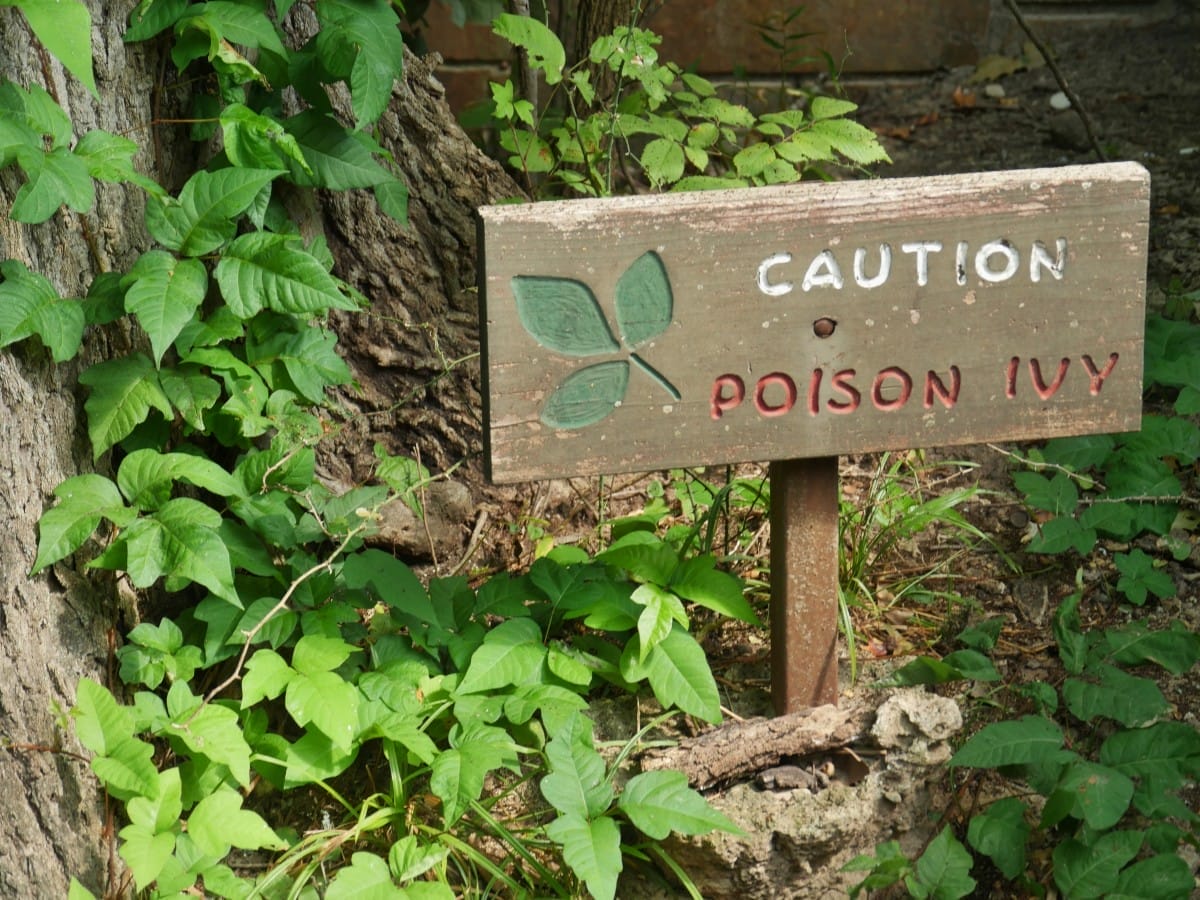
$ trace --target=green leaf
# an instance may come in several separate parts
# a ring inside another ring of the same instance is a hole
[[[242,787],[250,785],[250,762],[251,750],[244,736],[235,709],[213,703],[200,703],[199,698],[192,698],[197,706],[172,712],[173,721],[166,731],[189,749],[195,757],[201,757],[226,767]],[[172,694],[179,693],[187,697],[191,696],[184,681],[175,681],[168,696],[168,708]]]
[[[1143,839],[1142,832],[1118,831],[1102,835],[1090,846],[1073,838],[1067,838],[1056,847],[1053,854],[1055,883],[1067,900],[1086,900],[1102,896],[1116,886],[1120,869],[1137,855]]]
[[[139,891],[144,890],[156,879],[163,870],[176,846],[176,835],[169,831],[158,832],[144,825],[130,824],[120,830],[119,835],[121,842],[118,853],[128,866],[133,875],[135,885]],[[132,803],[144,798],[136,797],[129,801]]]
[[[154,362],[143,354],[138,354],[104,361],[84,371],[79,377],[81,383],[92,388],[85,405],[88,421],[88,433],[93,445],[93,455],[96,460],[108,449],[129,435],[137,425],[146,420],[151,410],[158,410],[167,421],[173,419],[173,410],[159,382]]]
[[[774,150],[768,143],[760,142],[748,146],[739,151],[734,157],[733,162],[737,174],[745,178],[752,178],[761,174],[767,166],[777,158]]]
[[[653,648],[646,656],[644,664],[647,679],[658,701],[665,707],[676,707],[707,722],[718,722],[721,717],[719,694],[704,652],[694,638],[677,625],[669,635]]]
[[[112,183],[129,183],[137,185],[157,196],[165,195],[165,191],[152,179],[137,172],[133,166],[133,159],[139,150],[137,144],[131,140],[100,130],[91,130],[79,140],[72,152],[84,162],[90,177]]]
[[[173,26],[188,6],[188,0],[142,0],[129,15],[129,25],[122,38],[128,43],[146,40]]]
[[[810,112],[812,119],[817,120],[844,117],[858,108],[856,103],[826,96],[814,96],[810,105]]]
[[[681,562],[669,581],[671,590],[686,599],[726,616],[755,625],[761,624],[759,618],[744,596],[744,584],[733,575],[717,570],[715,558],[708,553]]]
[[[1090,827],[1098,831],[1110,828],[1117,824],[1128,809],[1134,792],[1134,784],[1128,777],[1115,769],[1085,760],[1076,760],[1068,766],[1055,790],[1055,794],[1061,793],[1072,798],[1071,815],[1086,822]],[[1047,802],[1048,809],[1054,804]],[[1043,821],[1044,825],[1055,824]]]
[[[521,685],[531,680],[540,669],[547,653],[539,626],[530,617],[505,620],[489,631],[482,646],[475,651],[459,683],[458,694],[468,694]]]
[[[47,221],[63,204],[80,213],[90,211],[95,199],[94,187],[86,162],[64,147],[58,147],[48,152],[20,152],[18,158],[27,180],[18,191],[13,201],[10,216],[17,221],[33,224]]]
[[[527,331],[540,345],[567,355],[583,357],[614,352],[620,347],[610,330],[606,318],[590,288],[576,279],[535,276],[515,276],[510,280],[521,322]]]
[[[49,280],[40,274],[31,272],[18,260],[6,260],[0,264],[4,280],[0,285],[0,348],[36,335],[50,352],[55,362],[63,362],[75,356],[81,344],[85,321],[83,306],[78,300],[60,298]]]
[[[408,223],[408,211],[409,191],[407,185],[399,179],[393,179],[373,186],[373,192],[381,211],[400,224]]]
[[[556,34],[542,22],[528,16],[505,13],[496,17],[492,24],[493,32],[518,47],[524,48],[527,52],[530,67],[544,73],[547,85],[553,85],[562,80],[566,59],[565,51]]]
[[[120,536],[125,550],[125,568],[135,586],[141,588],[149,587],[162,577],[201,584],[217,596],[240,608],[241,602],[234,587],[229,555],[217,529],[220,525],[220,513],[192,498],[176,498],[168,501],[151,515],[139,519]],[[105,554],[90,564],[97,567],[116,568],[114,559]]]
[[[1012,880],[1024,872],[1026,864],[1026,844],[1032,828],[1025,818],[1026,806],[1017,797],[1006,797],[990,805],[984,812],[972,817],[968,829],[968,840],[972,847],[991,858],[1005,878]]]
[[[441,752],[431,765],[430,788],[443,801],[443,818],[447,827],[457,821],[469,804],[481,796],[487,774],[500,766],[515,766],[516,760],[512,739],[501,729],[485,725],[473,725],[466,728],[454,730],[451,735],[452,749]]]
[[[1186,861],[1177,853],[1161,853],[1136,862],[1121,872],[1115,888],[1106,895],[1107,900],[1181,900],[1192,895],[1195,889],[1195,879]]]
[[[159,371],[160,387],[170,403],[191,428],[202,431],[206,428],[204,418],[205,412],[213,408],[220,396],[220,385],[212,378],[204,374],[199,367],[182,364]]]
[[[1173,579],[1164,571],[1155,567],[1155,560],[1140,549],[1136,548],[1127,553],[1114,554],[1113,560],[1121,575],[1116,587],[1133,603],[1139,606],[1143,605],[1150,593],[1160,598],[1167,598],[1175,596],[1176,590]]]
[[[257,113],[240,103],[231,103],[222,108],[220,118],[226,155],[235,166],[243,168],[276,169],[285,169],[294,163],[311,176],[312,172],[295,137],[286,130],[283,124],[267,116]]]
[[[1083,633],[1078,608],[1082,598],[1082,593],[1078,591],[1063,599],[1053,617],[1052,627],[1058,648],[1059,655],[1067,671],[1072,674],[1080,674],[1084,669],[1088,660],[1089,638]]]
[[[0,83],[0,157],[5,165],[24,152],[44,152],[46,148],[43,136],[49,136],[51,148],[67,147],[73,138],[72,124],[65,112],[44,88],[34,84],[27,92],[11,82]]]
[[[198,171],[186,182],[178,198],[149,199],[146,209],[146,225],[152,236],[167,248],[189,256],[201,256],[217,250],[235,235],[239,217],[248,210],[267,186],[283,172],[277,170],[229,168],[214,172]]]
[[[241,709],[246,709],[264,699],[273,699],[281,694],[297,674],[279,654],[269,649],[264,648],[254,652],[246,663],[246,671],[242,681]]]
[[[686,629],[689,624],[686,613],[678,597],[672,593],[654,584],[643,584],[634,591],[631,599],[645,608],[638,619],[638,628],[640,651],[639,662],[644,663],[646,655],[669,634],[676,622]]]
[[[1036,716],[1025,716],[1019,719],[1003,721],[987,725],[967,741],[951,759],[950,765],[989,768],[1011,765],[1032,764],[1050,762],[1062,758],[1063,735],[1057,724],[1051,720]]]
[[[283,125],[295,139],[307,163],[307,169],[294,162],[290,167],[291,179],[300,186],[328,188],[334,190],[375,187],[395,181],[395,177],[377,162],[372,153],[373,145],[364,136],[350,132],[333,118],[312,109],[284,121]]]
[[[1103,635],[1103,645],[1110,659],[1115,663],[1131,666],[1147,662],[1155,663],[1174,675],[1180,675],[1192,668],[1200,658],[1200,635],[1191,630],[1182,622],[1174,621],[1169,629],[1152,631],[1139,619],[1119,628],[1107,629]]]
[[[624,865],[620,848],[620,830],[614,819],[603,817],[590,821],[574,814],[558,817],[546,827],[546,835],[563,846],[563,859],[571,869],[586,885],[591,896],[597,900],[614,900],[616,893],[617,879]]]
[[[678,141],[667,138],[656,138],[647,144],[640,157],[642,167],[653,186],[660,187],[676,182],[683,176],[685,168],[685,158],[684,149]]]
[[[360,851],[352,854],[350,865],[338,869],[323,896],[328,900],[408,900],[408,893],[394,884],[388,863],[375,854]]]
[[[321,732],[313,730],[308,732],[288,748],[286,756],[287,763],[284,787],[290,788],[327,780],[344,772],[355,760],[358,749],[357,743],[348,751],[343,751]]]
[[[978,651],[967,649],[950,654],[941,660],[929,657],[917,657],[894,672],[879,683],[888,686],[941,684],[957,680],[995,681],[1000,679],[1000,675],[987,657]]]
[[[450,852],[447,847],[422,845],[415,835],[406,835],[393,843],[388,854],[388,865],[394,877],[401,882],[408,881],[419,877],[447,858]]]
[[[1115,769],[1132,778],[1145,778],[1157,774],[1168,774],[1181,776],[1186,772],[1193,772],[1198,764],[1194,761],[1200,757],[1200,731],[1191,725],[1181,722],[1161,722],[1142,729],[1118,731],[1107,738],[1101,746],[1099,757],[1101,763]]]
[[[1033,508],[1047,511],[1057,515],[1072,515],[1078,504],[1079,494],[1074,480],[1064,472],[1058,472],[1051,478],[1032,472],[1015,472],[1012,476],[1015,485],[1025,496],[1025,502]]]
[[[356,687],[333,671],[316,671],[309,674],[299,675],[288,682],[285,695],[286,708],[298,725],[304,726],[311,723],[341,751],[350,752],[358,730],[358,711],[360,695]]]
[[[219,859],[227,855],[232,847],[247,850],[268,849],[283,850],[288,847],[257,813],[242,808],[242,797],[234,790],[222,789],[198,801],[188,819],[188,833],[205,854]]]
[[[3,5],[15,5],[21,10],[39,42],[69,71],[79,79],[94,97],[99,97],[92,69],[91,22],[90,13],[82,0],[9,0]]]
[[[353,646],[340,639],[317,634],[310,634],[303,637],[297,642],[293,652],[292,665],[299,673],[308,675],[331,671],[342,665],[357,649]]]
[[[90,679],[82,678],[77,685],[75,705],[70,712],[75,721],[76,733],[85,748],[101,756],[110,754],[115,747],[133,738],[134,728],[132,713],[129,709],[120,705],[108,690]],[[155,791],[147,791],[147,795],[153,796]]]
[[[630,364],[624,360],[614,360],[584,367],[566,376],[546,401],[540,414],[541,422],[554,429],[579,429],[596,423],[607,417],[624,399],[627,389]]]
[[[938,900],[957,900],[972,893],[977,884],[968,874],[972,864],[971,855],[954,836],[950,827],[946,826],[928,845],[915,866],[915,873],[905,880],[912,896],[916,898],[934,898]]]
[[[1100,717],[1112,719],[1127,727],[1139,727],[1149,723],[1170,710],[1170,706],[1155,682],[1149,679],[1130,675],[1110,665],[1101,665],[1089,669],[1083,678],[1067,678],[1062,687],[1063,698],[1071,713],[1085,722]]]
[[[636,827],[654,840],[664,840],[671,831],[686,835],[699,835],[719,830],[738,835],[743,834],[742,830],[722,813],[710,806],[701,795],[689,787],[687,778],[682,772],[663,770],[640,773],[629,780],[621,794],[618,805]]]
[[[681,563],[678,552],[656,535],[646,532],[633,532],[615,541],[610,547],[596,556],[597,560],[627,571],[634,580],[668,586],[672,588],[691,588],[692,577],[683,569],[688,563]],[[704,562],[693,564],[698,570],[711,569],[713,564],[712,557],[700,557]],[[686,597],[685,592],[681,589],[677,592]],[[682,585],[675,585],[676,580],[682,581]]]
[[[161,772],[158,781],[158,791],[152,796],[141,796],[131,799],[125,808],[131,822],[144,826],[153,832],[167,832],[177,825],[182,812],[180,772],[178,768],[170,768]]]
[[[126,524],[133,513],[125,507],[121,494],[114,483],[101,475],[89,473],[69,478],[58,486],[53,492],[60,502],[44,513],[39,521],[39,541],[37,554],[31,574],[35,575],[48,566],[74,552],[92,535],[102,519],[107,518],[116,523]]]
[[[670,326],[673,314],[673,296],[669,279],[661,258],[655,251],[647,251],[630,265],[619,279],[615,290],[617,319],[621,335],[627,346],[634,347],[659,336]]]
[[[593,746],[592,721],[581,714],[575,714],[570,719],[566,729],[555,734],[546,747],[546,756],[550,771],[539,784],[542,795],[561,815],[576,815],[585,819],[595,818],[608,810],[614,797],[614,791],[607,777],[605,761]]]
[[[292,314],[321,313],[330,308],[355,309],[357,305],[343,294],[336,279],[327,272],[320,262],[301,246],[295,237],[264,232],[252,232],[234,239],[225,249],[215,271],[215,275],[227,304],[241,319],[249,319],[265,308]]]
[[[163,250],[153,250],[142,254],[123,281],[129,285],[125,297],[125,309],[137,317],[150,339],[156,365],[160,363],[167,349],[195,315],[207,293],[208,281],[206,269],[202,263],[194,259],[178,259]]]
[[[264,341],[246,344],[248,361],[277,386],[280,379],[271,376],[273,367],[280,364],[293,386],[307,401],[318,405],[325,401],[327,388],[348,384],[353,381],[353,374],[346,363],[336,352],[337,334],[310,324],[298,332],[287,330],[277,330]]]
[[[832,148],[852,162],[861,165],[872,165],[878,163],[891,161],[874,132],[859,123],[841,118],[817,120],[811,127],[810,133],[829,143]]]
[[[399,19],[392,5],[384,0],[319,0],[317,11],[325,41],[332,40],[352,48],[355,52],[349,79],[352,109],[356,122],[355,129],[361,129],[375,122],[386,108],[391,98],[393,85],[402,72],[404,46],[399,27]]]
[[[245,491],[240,480],[209,459],[187,453],[161,453],[152,449],[136,450],[123,460],[119,469],[117,482],[123,494],[132,505],[143,510],[158,508],[169,499],[171,488],[176,481],[183,481],[225,498],[244,496]]]

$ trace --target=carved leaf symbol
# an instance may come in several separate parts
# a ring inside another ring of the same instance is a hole
[[[620,348],[593,293],[588,286],[574,279],[538,276],[514,276],[511,282],[520,320],[526,331],[544,347],[570,356],[589,356],[614,352]]]
[[[661,334],[671,323],[673,312],[673,296],[669,280],[661,258],[655,251],[647,251],[631,264],[618,281],[616,288],[616,313],[621,335],[628,346],[634,347]]]
[[[564,378],[545,403],[541,415],[542,422],[555,429],[577,429],[596,423],[606,417],[625,396],[629,374],[629,363],[623,359],[590,365],[576,371]]]

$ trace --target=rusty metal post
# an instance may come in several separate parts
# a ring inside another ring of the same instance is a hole
[[[771,536],[770,541],[771,587],[770,618],[772,665],[772,696],[776,713],[781,715],[811,706],[836,703],[838,692],[837,645],[838,519],[838,459],[834,457],[778,461],[770,463],[771,505]]]

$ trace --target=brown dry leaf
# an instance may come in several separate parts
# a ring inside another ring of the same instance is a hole
[[[1155,210],[1156,213],[1160,215],[1171,216],[1178,215],[1182,212],[1180,204],[1170,203],[1162,206]]]
[[[977,99],[975,92],[958,85],[952,95],[952,100],[956,108],[975,108]]]

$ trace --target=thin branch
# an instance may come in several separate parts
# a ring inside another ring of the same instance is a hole
[[[1042,56],[1062,91],[1067,97],[1083,125],[1093,151],[1101,162],[1107,162],[1107,156],[1098,139],[1090,117],[1079,97],[1069,85],[1048,47],[1033,30],[1021,12],[1015,0],[1004,0],[1005,5],[1012,14],[1017,23]]]
[[[284,610],[299,587],[310,578],[331,567],[333,563],[346,549],[367,527],[366,523],[350,530],[339,544],[326,559],[313,565],[294,580],[280,599],[253,627],[244,633],[245,641],[233,671],[230,675],[207,693],[201,706],[197,708],[197,712],[240,678],[254,638],[270,620]]]

